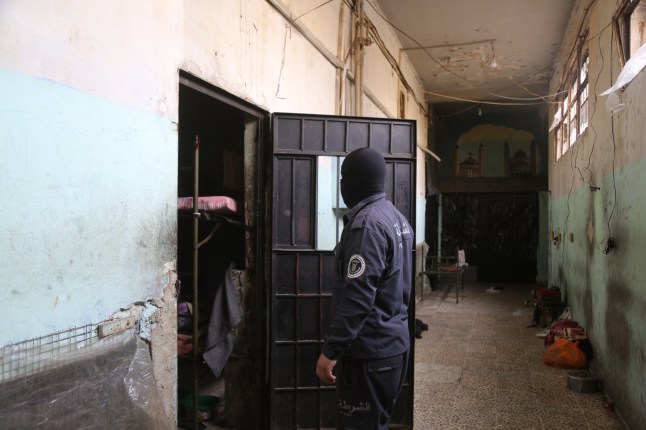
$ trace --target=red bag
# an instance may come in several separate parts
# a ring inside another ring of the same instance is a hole
[[[561,319],[554,323],[544,341],[545,346],[548,347],[554,343],[559,337],[568,337],[565,330],[562,330],[568,328],[573,329],[577,329],[572,332],[576,335],[576,338],[570,340],[575,340],[585,338],[585,330],[576,322],[572,320],[565,319]]]
[[[561,294],[559,289],[553,289],[541,289],[535,290],[535,298],[545,301],[554,301],[558,302],[561,301]]]
[[[562,338],[556,341],[546,349],[543,360],[544,364],[556,367],[568,369],[581,369],[587,367],[587,360],[585,355],[579,346],[579,341],[574,342],[568,339]]]

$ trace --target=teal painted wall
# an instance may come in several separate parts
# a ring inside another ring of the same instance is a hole
[[[561,287],[575,319],[587,330],[594,352],[591,368],[601,379],[603,388],[616,404],[616,410],[630,428],[646,428],[646,290],[644,271],[646,256],[646,152],[644,118],[646,111],[646,71],[642,70],[618,95],[626,107],[613,115],[605,107],[607,97],[597,96],[613,85],[623,66],[618,57],[612,30],[608,25],[616,11],[617,2],[596,2],[590,5],[577,3],[556,66],[557,71],[565,70],[570,58],[570,51],[580,31],[586,29],[595,36],[588,40],[590,96],[589,125],[559,161],[555,160],[553,135],[550,136],[550,230],[561,233],[562,243],[550,245],[550,283]],[[556,93],[563,78],[557,73],[551,78],[550,93]],[[604,254],[610,236],[616,241],[616,249]],[[555,110],[552,106],[549,116],[550,123]]]
[[[174,261],[176,221],[177,132],[175,124],[161,117],[96,98],[55,82],[31,77],[0,69],[0,185],[2,200],[0,207],[0,271],[4,285],[0,290],[3,312],[0,322],[0,345],[90,323],[100,322],[117,310],[131,303],[159,297],[168,282],[165,264]]]
[[[618,404],[623,404],[627,415],[643,414],[646,409],[645,389],[646,381],[646,288],[644,273],[646,225],[643,220],[646,213],[646,189],[642,186],[646,180],[646,160],[642,160],[619,171],[594,182],[601,190],[591,191],[589,187],[581,187],[551,201],[553,230],[562,233],[561,245],[551,245],[551,283],[562,288],[575,320],[587,330],[596,356],[592,364],[601,370],[603,383]],[[605,254],[608,237],[614,237],[617,248]],[[615,206],[615,184],[617,188],[617,205]],[[573,233],[573,242],[568,238]]]

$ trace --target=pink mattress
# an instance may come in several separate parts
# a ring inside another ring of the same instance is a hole
[[[239,215],[239,209],[236,201],[230,197],[222,196],[207,196],[198,198],[198,210],[211,213],[223,215]],[[180,197],[178,200],[178,210],[192,210],[193,206],[193,197]]]

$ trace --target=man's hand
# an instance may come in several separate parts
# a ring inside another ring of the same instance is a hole
[[[336,378],[332,372],[337,362],[336,360],[331,360],[324,355],[322,353],[318,359],[316,371],[317,376],[323,383],[330,384],[335,384]]]

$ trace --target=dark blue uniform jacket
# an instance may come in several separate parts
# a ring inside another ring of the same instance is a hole
[[[364,199],[349,210],[344,218],[345,224],[339,244],[335,248],[339,281],[334,287],[332,296],[331,319],[322,353],[330,359],[337,359],[341,354],[360,359],[386,358],[402,353],[409,349],[410,341],[408,322],[408,310],[412,287],[412,269],[413,231],[405,217],[387,200],[383,192]]]

